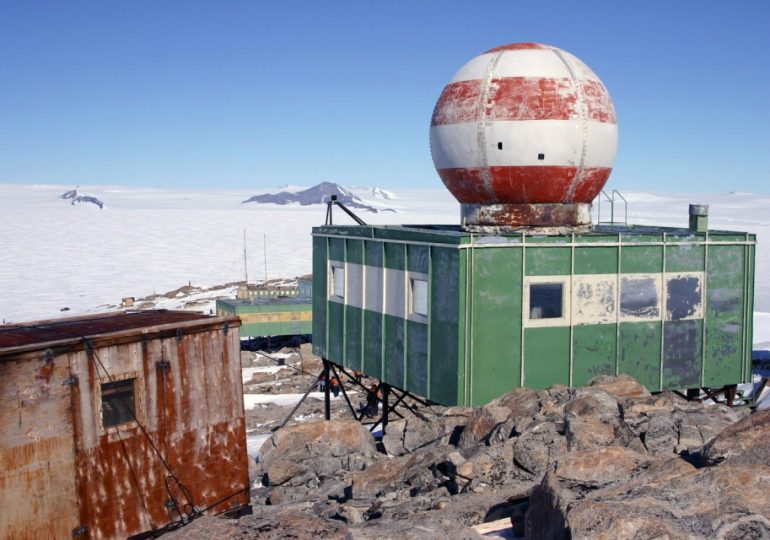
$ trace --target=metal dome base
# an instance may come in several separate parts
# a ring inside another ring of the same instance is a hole
[[[464,230],[491,232],[526,228],[537,230],[545,234],[560,234],[566,232],[584,232],[592,229],[591,212],[591,203],[492,203],[490,204],[461,204],[461,225]]]

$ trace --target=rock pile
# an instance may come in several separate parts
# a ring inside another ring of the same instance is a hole
[[[666,538],[708,537],[721,538],[767,537],[770,533],[770,499],[766,495],[770,479],[770,414],[690,402],[670,393],[652,395],[631,377],[598,377],[582,388],[554,387],[544,391],[517,389],[480,408],[432,408],[391,423],[381,443],[376,443],[367,430],[354,422],[327,422],[300,424],[280,430],[266,443],[259,466],[262,483],[251,492],[254,515],[239,519],[240,531],[259,531],[260,538],[391,538],[478,538],[471,525],[509,517],[516,536],[536,538]],[[194,538],[206,520],[199,520],[183,530],[186,538]],[[306,516],[294,525],[289,516]]]

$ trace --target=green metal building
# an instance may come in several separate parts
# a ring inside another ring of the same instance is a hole
[[[218,316],[238,316],[242,322],[240,334],[242,338],[294,335],[307,335],[312,333],[312,306],[310,297],[280,296],[271,298],[256,297],[248,299],[216,300],[216,312]]]
[[[316,354],[342,367],[361,370],[385,383],[446,405],[480,405],[518,386],[544,388],[556,384],[579,386],[598,374],[631,374],[652,391],[724,386],[750,380],[751,358],[755,236],[743,233],[705,230],[697,221],[688,229],[633,226],[597,226],[592,232],[543,236],[519,232],[496,234],[473,233],[454,226],[326,226],[313,228],[313,347]]]

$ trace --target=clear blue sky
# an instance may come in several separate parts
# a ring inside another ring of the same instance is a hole
[[[551,44],[572,52],[593,68],[608,87],[618,113],[620,140],[618,159],[609,185],[622,190],[770,192],[770,2],[640,1],[606,2],[495,1],[312,2],[280,1],[0,1],[0,182],[209,187],[270,187],[288,183],[311,184],[321,180],[388,187],[441,187],[429,155],[428,132],[433,105],[445,84],[463,63],[485,50],[508,42],[531,41]]]

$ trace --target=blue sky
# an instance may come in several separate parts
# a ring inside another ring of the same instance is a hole
[[[492,47],[511,42],[532,41],[556,45],[580,57],[602,78],[615,102],[621,137],[618,158],[608,187],[624,190],[727,192],[731,190],[770,193],[770,2],[643,2],[453,1],[351,2],[43,1],[0,1],[0,182],[126,185],[205,188],[255,188],[333,180],[344,184],[434,188],[442,186],[429,157],[428,134],[431,111],[444,85],[465,61]]]

